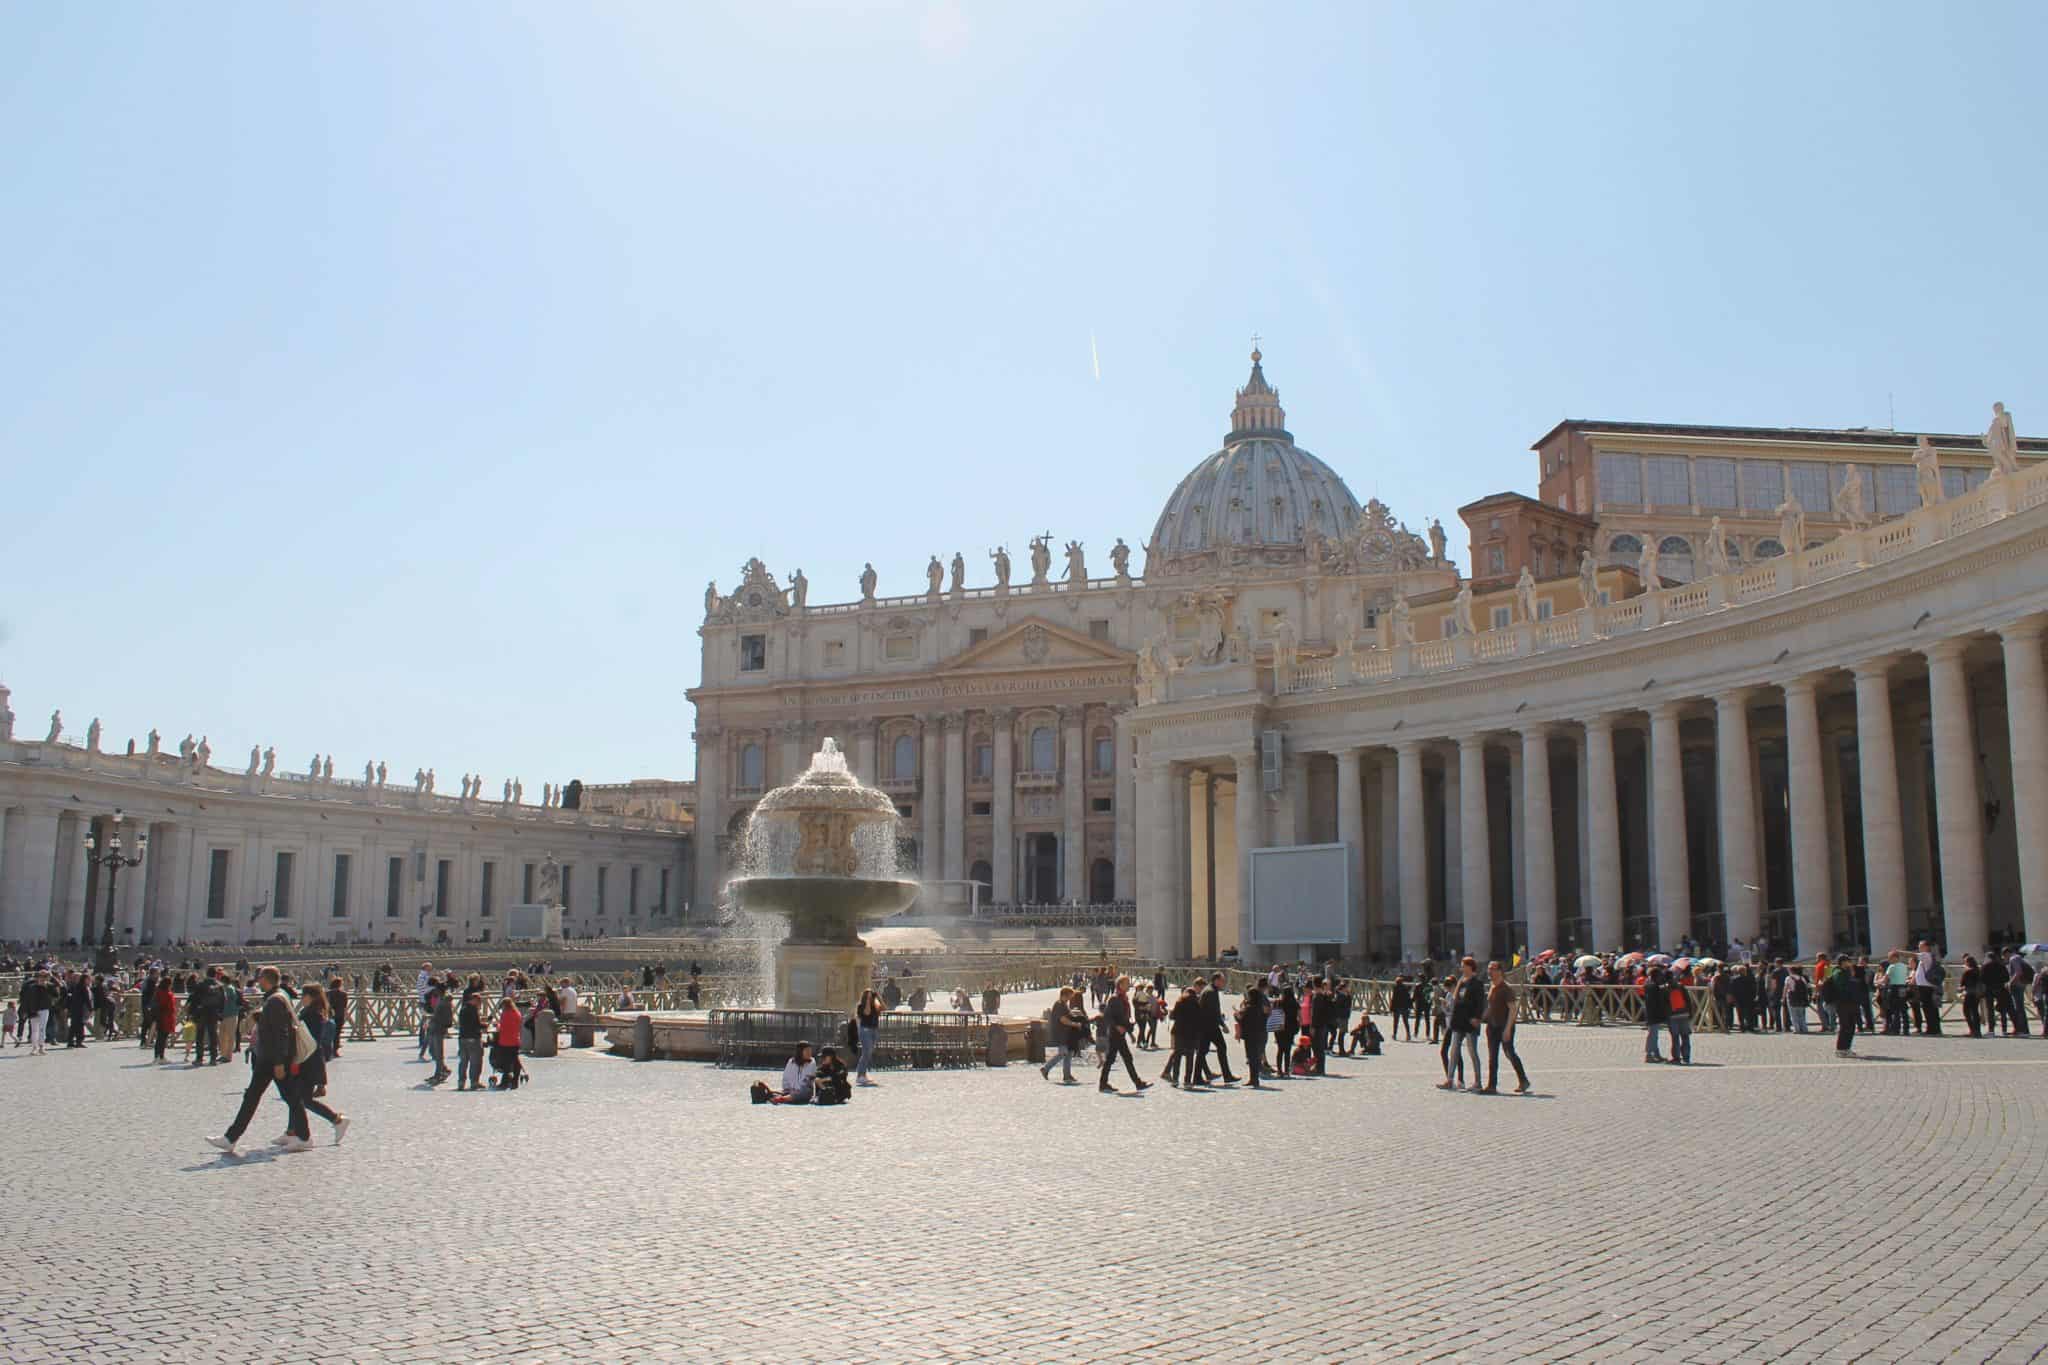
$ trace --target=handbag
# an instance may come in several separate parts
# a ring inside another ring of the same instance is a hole
[[[318,1049],[318,1045],[302,1017],[294,1015],[293,1022],[295,1042],[292,1066],[300,1066],[309,1060]]]

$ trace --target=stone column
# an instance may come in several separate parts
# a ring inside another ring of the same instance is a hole
[[[1919,907],[1932,907],[1936,900],[1933,879],[1927,752],[1923,737],[1925,718],[1916,706],[1894,711],[1894,745],[1897,750],[1902,839],[1906,879],[1906,902],[1909,912]]]
[[[59,834],[60,867],[66,875],[61,882],[61,920],[51,934],[52,942],[81,939],[85,931],[86,895],[88,874],[83,836],[90,827],[90,820],[79,814]]]
[[[1168,863],[1164,880],[1169,918],[1174,930],[1172,942],[1175,956],[1184,960],[1192,955],[1191,901],[1189,879],[1191,875],[1191,821],[1189,773],[1183,765],[1169,765],[1167,785],[1166,821],[1172,836],[1168,844]],[[1211,952],[1220,952],[1220,947],[1237,943],[1244,952],[1250,946],[1226,924],[1218,923],[1218,936],[1223,942]]]
[[[1469,735],[1459,738],[1460,854],[1463,909],[1464,940],[1467,952],[1484,962],[1493,953],[1489,814],[1486,775],[1486,744],[1483,736]]]
[[[1756,838],[1756,797],[1748,707],[1753,690],[1739,687],[1715,696],[1718,825],[1721,855],[1721,890],[1727,936],[1732,940],[1751,941],[1761,932],[1761,876]]]
[[[1429,956],[1427,846],[1421,741],[1409,740],[1396,744],[1397,764],[1400,902],[1402,959],[1419,962]]]
[[[1347,883],[1346,922],[1347,926],[1346,953],[1350,956],[1364,956],[1369,944],[1369,928],[1366,917],[1369,900],[1364,883],[1364,828],[1362,750],[1352,747],[1337,751],[1337,788],[1338,838],[1346,847]]]
[[[1784,683],[1787,733],[1787,758],[1797,951],[1803,957],[1833,950],[1833,923],[1825,801],[1825,783],[1814,678],[1805,676]]]
[[[1674,950],[1680,938],[1690,934],[1691,922],[1687,831],[1684,804],[1682,754],[1680,740],[1680,708],[1676,702],[1664,702],[1651,711],[1652,816],[1654,853],[1653,898],[1658,924],[1659,947]]]
[[[921,820],[920,875],[926,878],[940,878],[943,861],[941,852],[943,833],[942,813],[945,791],[941,779],[941,715],[927,714],[921,717],[922,743],[919,802]]]
[[[1113,708],[1115,781],[1113,803],[1115,814],[1115,896],[1120,901],[1130,901],[1135,896],[1134,859],[1136,820],[1135,736],[1132,727],[1132,713],[1129,707]]]
[[[1242,953],[1247,952],[1251,944],[1252,892],[1252,851],[1265,846],[1264,797],[1260,756],[1254,749],[1233,754],[1236,778],[1235,821],[1239,921],[1234,937],[1226,926],[1218,924],[1219,949],[1234,940]]]
[[[1441,879],[1447,942],[1451,926],[1457,925],[1459,941],[1463,942],[1464,911],[1461,830],[1462,807],[1460,769],[1455,746],[1438,750],[1441,767],[1440,790],[1440,833],[1441,859],[1431,858],[1431,868]],[[1472,951],[1467,947],[1460,952]]]
[[[1060,718],[1063,738],[1063,757],[1061,778],[1062,830],[1061,842],[1063,891],[1067,901],[1088,902],[1086,843],[1086,824],[1085,709],[1079,705],[1061,708]]]
[[[1966,641],[1946,640],[1925,651],[1928,662],[1932,717],[1937,831],[1947,954],[1982,953],[1988,936],[1985,865],[1971,700],[1963,660]]]
[[[1524,821],[1524,837],[1527,946],[1532,954],[1557,945],[1557,882],[1555,866],[1555,831],[1553,818],[1548,726],[1541,723],[1527,727],[1521,733]],[[1500,944],[1501,953],[1513,952],[1517,945]]]
[[[60,814],[59,809],[29,806],[17,817],[22,827],[20,865],[8,867],[0,891],[6,895],[4,923],[0,923],[0,937],[19,942],[34,942],[48,937],[55,916],[53,908]]]
[[[1374,938],[1376,945],[1383,941],[1379,930],[1390,923],[1396,927],[1400,924],[1401,878],[1399,863],[1399,830],[1398,763],[1382,759],[1377,766],[1377,779],[1380,785],[1377,828],[1378,852],[1377,862],[1380,874],[1380,894],[1382,905],[1393,913],[1391,919],[1384,911],[1375,927]]]
[[[1526,808],[1524,797],[1521,746],[1515,744],[1507,746],[1508,840],[1511,867],[1509,880],[1511,904],[1503,918],[1509,920],[1521,919],[1526,921],[1527,907],[1525,844]]]
[[[1137,908],[1139,956],[1165,961],[1178,956],[1167,877],[1175,844],[1171,819],[1173,805],[1169,788],[1172,773],[1171,764],[1147,764],[1142,777],[1146,818],[1138,854],[1139,890]]]
[[[1863,842],[1872,954],[1908,946],[1909,920],[1903,830],[1888,674],[1890,658],[1861,662],[1854,667]]]
[[[152,848],[142,854],[143,861],[133,868],[123,868],[118,888],[115,933],[116,945],[127,946],[135,944],[140,937],[144,885],[158,851]],[[142,836],[150,829],[148,823],[130,818],[122,824],[123,852],[132,858],[141,847]]]
[[[880,721],[861,723],[855,737],[855,774],[863,784],[877,785],[877,731]]]
[[[781,744],[781,782],[786,785],[793,782],[804,771],[806,763],[803,740],[804,727],[800,721],[787,721],[780,726]]]
[[[2025,934],[2029,942],[2048,942],[2048,677],[2044,677],[2042,646],[2044,618],[2035,617],[2002,629],[2014,803],[2014,812]]]
[[[1015,838],[1014,829],[1014,803],[1013,744],[1014,712],[1008,707],[991,712],[993,756],[993,804],[994,830],[991,861],[992,877],[992,899],[997,904],[1010,904],[1015,902],[1014,871]]]
[[[693,835],[694,881],[688,919],[701,924],[716,920],[718,893],[724,882],[723,863],[719,850],[719,839],[725,830],[724,801],[726,778],[722,757],[722,730],[715,726],[700,726],[693,735],[696,747],[697,812]],[[382,894],[382,867],[375,869],[377,879],[373,884]],[[381,901],[374,895],[371,900],[381,914]],[[373,871],[365,865],[366,876]]]
[[[944,843],[943,876],[948,880],[958,882],[965,879],[965,827],[968,807],[965,777],[965,743],[966,715],[950,711],[940,718],[944,733],[944,777],[943,788],[944,818],[943,839]]]

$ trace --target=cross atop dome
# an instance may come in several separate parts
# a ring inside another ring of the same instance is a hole
[[[1252,368],[1246,385],[1237,390],[1231,428],[1226,437],[1226,446],[1244,439],[1263,437],[1292,442],[1292,438],[1285,428],[1285,414],[1279,403],[1277,391],[1269,385],[1262,372],[1262,353],[1258,345],[1260,339],[1255,333],[1251,352]]]

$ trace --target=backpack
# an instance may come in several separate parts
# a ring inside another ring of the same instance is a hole
[[[1926,975],[1930,983],[1938,986],[1945,981],[1946,974],[1944,966],[1939,959],[1934,959]]]

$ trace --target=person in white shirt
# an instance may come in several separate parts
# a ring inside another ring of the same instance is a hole
[[[561,1003],[563,1016],[567,1018],[576,1015],[579,998],[575,988],[566,978],[557,986],[557,994]]]
[[[1945,972],[1935,955],[1931,941],[1921,940],[1912,979],[1915,993],[1920,1000],[1923,1016],[1923,1031],[1925,1036],[1940,1036],[1941,985],[1945,977]]]
[[[817,1070],[810,1043],[800,1043],[796,1053],[785,1065],[782,1081],[782,1088],[771,1100],[777,1104],[807,1104],[811,1102]]]

